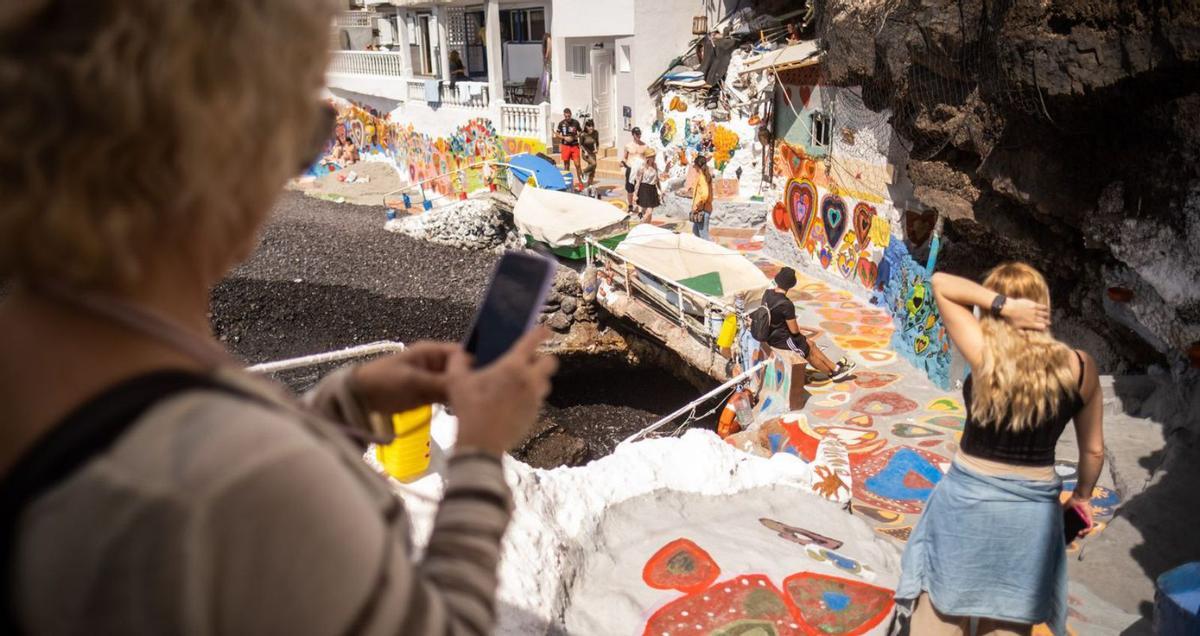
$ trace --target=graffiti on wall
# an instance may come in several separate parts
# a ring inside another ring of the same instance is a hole
[[[651,132],[656,134],[661,145],[663,159],[678,165],[689,165],[700,152],[712,157],[712,167],[717,173],[721,173],[740,149],[745,147],[747,140],[742,139],[731,127],[711,121],[707,113],[688,116],[688,107],[678,95],[663,96],[663,117],[652,124]]]
[[[874,304],[887,308],[893,317],[895,328],[891,341],[892,348],[924,372],[935,384],[944,389],[950,389],[951,343],[934,299],[928,270],[912,258],[903,242],[893,240],[885,249],[879,265],[878,277],[880,285],[872,300]]]
[[[781,242],[795,246],[785,248],[785,254],[777,255],[789,261],[797,257],[806,262],[797,265],[814,265],[829,273],[871,289],[877,287],[879,263],[887,246],[891,241],[893,209],[883,197],[871,193],[847,191],[827,175],[825,162],[809,156],[800,148],[781,141],[777,146],[776,167],[787,179],[782,198],[773,208],[766,230],[775,245]]]
[[[781,590],[764,574],[741,574],[721,580],[721,568],[704,549],[689,539],[679,538],[666,544],[648,560],[643,571],[643,581],[653,589],[674,590],[684,594],[655,611],[646,622],[643,633],[656,636],[669,633],[738,634],[756,633],[786,635],[826,634],[851,636],[865,633],[879,624],[890,614],[893,606],[891,590],[857,580],[811,572],[801,572],[785,577]],[[856,561],[816,544],[806,547],[810,559],[832,565],[840,571],[853,574],[859,578],[871,578],[873,574]]]
[[[382,157],[390,161],[412,182],[428,181],[426,188],[444,195],[474,190],[485,186],[480,163],[486,161],[502,161],[513,154],[545,152],[545,145],[536,139],[500,137],[489,118],[470,119],[447,137],[434,137],[417,130],[413,126],[392,122],[388,115],[350,102],[339,102],[334,139],[348,139],[362,156]],[[309,174],[321,175],[322,167],[318,164]]]
[[[870,289],[875,288],[878,282],[879,263],[887,246],[891,241],[890,222],[879,213],[877,205],[850,198],[835,191],[824,190],[807,178],[793,178],[785,187],[783,200],[772,215],[772,227],[767,229],[789,235],[801,253],[822,269]]]

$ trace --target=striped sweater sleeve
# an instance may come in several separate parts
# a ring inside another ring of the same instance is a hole
[[[438,623],[410,632],[416,634],[492,634],[496,619],[495,592],[498,586],[497,570],[501,551],[501,541],[509,520],[512,508],[511,495],[505,483],[499,458],[480,455],[464,455],[450,459],[445,492],[423,560],[418,564],[420,588],[414,595],[414,605],[434,607],[427,618]]]
[[[209,582],[202,612],[211,616],[215,633],[364,634],[427,636],[492,634],[496,620],[495,598],[502,537],[511,515],[511,496],[498,458],[471,454],[454,457],[448,464],[445,492],[423,560],[413,560],[408,546],[409,525],[401,501],[357,464],[358,458],[318,442],[285,444],[279,439],[268,449],[246,449],[262,458],[228,476],[221,491],[207,500],[199,535],[204,538],[197,561]]]

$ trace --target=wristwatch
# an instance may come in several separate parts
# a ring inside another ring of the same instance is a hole
[[[1007,299],[1005,295],[1001,294],[997,294],[992,302],[991,309],[991,314],[993,318],[1001,319],[1001,312],[1006,303]]]

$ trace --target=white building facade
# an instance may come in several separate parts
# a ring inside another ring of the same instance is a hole
[[[437,136],[446,135],[472,119],[489,118],[499,136],[538,140],[552,147],[552,129],[565,107],[595,120],[604,147],[622,144],[636,123],[654,120],[655,102],[645,89],[691,44],[695,17],[704,15],[710,25],[724,17],[724,3],[706,6],[693,0],[357,0],[357,6],[338,15],[330,37],[335,50],[327,81],[331,93]]]

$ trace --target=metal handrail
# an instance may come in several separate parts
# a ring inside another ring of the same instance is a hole
[[[586,241],[590,248],[594,248],[600,252],[617,259],[624,263],[631,264],[636,268],[651,275],[680,292],[680,298],[684,293],[707,306],[715,307],[725,314],[733,313],[740,314],[736,309],[716,298],[689,288],[676,281],[649,268],[634,263],[629,259],[604,246],[591,237],[586,237]],[[588,257],[590,261],[590,253]]]
[[[404,343],[393,341],[381,341],[328,352],[269,362],[249,366],[247,370],[254,373],[273,373],[333,362],[338,362],[371,355],[403,351],[405,347]]]
[[[491,165],[498,166],[525,171],[526,169],[519,166],[515,166],[505,162],[489,160],[485,160],[445,172],[440,174],[417,182],[405,185],[395,190],[382,194],[385,206],[389,197],[395,194],[407,191],[433,181],[440,179],[458,172],[476,168],[486,165]]]
[[[595,249],[600,253],[620,262],[624,271],[630,266],[656,278],[676,293],[676,304],[672,306],[660,299],[657,294],[651,293],[645,289],[645,285],[634,280],[628,271],[621,272],[625,283],[625,289],[630,298],[634,298],[633,289],[642,289],[643,303],[660,309],[660,313],[677,321],[679,326],[702,341],[714,352],[718,350],[709,322],[709,317],[722,317],[733,313],[743,324],[746,318],[746,313],[728,305],[716,298],[691,289],[672,279],[646,267],[641,266],[601,244],[590,236],[585,239],[585,254],[586,262],[592,262],[591,249]],[[702,317],[690,319],[683,305],[685,295],[693,304],[700,305]]]
[[[748,378],[766,365],[771,359],[767,359],[759,362],[740,374],[692,401],[656,422],[625,439],[620,444],[630,443],[640,439],[660,428],[680,416],[689,412],[701,403],[709,399],[724,390],[734,386]]]

